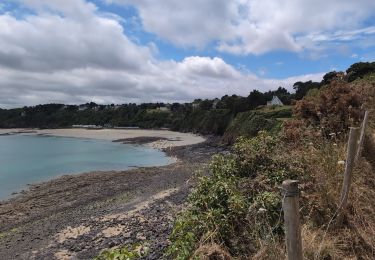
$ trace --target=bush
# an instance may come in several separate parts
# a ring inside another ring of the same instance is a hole
[[[172,244],[167,253],[174,259],[189,259],[200,246],[210,244],[222,245],[231,255],[244,255],[254,253],[259,247],[259,242],[281,234],[280,223],[280,216],[281,200],[277,187],[282,179],[297,176],[299,168],[293,166],[292,160],[286,160],[279,139],[262,131],[253,139],[239,138],[233,148],[233,153],[229,155],[219,155],[215,156],[209,166],[210,174],[200,176],[196,187],[189,197],[189,207],[176,221],[171,237]]]
[[[249,138],[256,136],[258,132],[263,130],[273,132],[277,132],[279,127],[281,124],[277,119],[276,121],[275,113],[278,115],[280,112],[265,113],[257,111],[249,111],[247,112],[239,113],[232,122],[224,133],[223,140],[225,143],[232,144],[238,137],[243,136]]]
[[[307,97],[297,103],[294,110],[296,117],[304,122],[308,126],[314,127],[317,131],[321,131],[324,136],[328,136],[332,133],[337,133],[335,134],[346,132],[350,126],[354,126],[358,124],[362,118],[362,97],[360,92],[349,84],[344,82],[335,81],[330,85],[320,90],[318,95]]]
[[[145,245],[136,244],[136,245],[129,246],[120,248],[107,249],[100,253],[100,255],[93,259],[96,260],[128,260],[139,259],[139,258],[147,256],[149,252],[149,248]]]

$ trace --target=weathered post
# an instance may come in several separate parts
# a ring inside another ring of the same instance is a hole
[[[347,155],[343,183],[341,193],[337,222],[337,224],[341,224],[346,210],[348,199],[350,188],[352,181],[352,175],[355,163],[355,160],[358,149],[360,133],[360,128],[356,127],[351,127],[350,132],[347,151]]]
[[[364,142],[365,138],[367,123],[368,123],[368,119],[369,111],[365,111],[365,113],[363,121],[361,127],[360,135],[359,140],[359,145],[357,151],[356,157],[356,161],[360,158]]]
[[[300,224],[299,211],[299,194],[298,181],[294,180],[286,180],[282,183],[283,201],[284,220],[285,224],[286,246],[287,250],[288,260],[300,260],[303,258],[302,249],[302,244]]]

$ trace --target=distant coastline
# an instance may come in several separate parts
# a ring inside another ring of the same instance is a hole
[[[205,141],[204,137],[190,133],[183,133],[166,130],[156,130],[134,129],[90,129],[74,128],[52,129],[31,129],[16,128],[12,129],[0,129],[0,135],[22,134],[23,135],[44,135],[64,137],[86,138],[93,139],[116,141],[121,141],[129,143],[145,144],[151,147],[159,149],[163,149],[172,147],[192,145],[201,143]],[[147,141],[141,140],[146,138]]]

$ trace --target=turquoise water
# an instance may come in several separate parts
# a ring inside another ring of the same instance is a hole
[[[66,174],[79,173],[102,170],[125,170],[133,167],[150,166],[159,166],[169,164],[172,159],[166,156],[163,152],[142,146],[136,146],[100,140],[43,136],[29,136],[13,135],[11,136],[0,136],[0,200],[5,199],[10,197],[11,193],[19,191],[25,188],[27,184],[39,182],[47,180]]]

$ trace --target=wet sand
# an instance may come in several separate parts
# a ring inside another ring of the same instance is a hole
[[[120,140],[133,139],[145,137],[156,138],[157,140],[148,143],[149,146],[157,148],[164,148],[197,144],[205,141],[205,138],[201,136],[189,133],[183,133],[166,130],[156,130],[134,129],[90,129],[73,128],[69,129],[0,129],[0,135],[10,134],[37,135],[48,135],[64,137],[87,138],[94,139],[109,140],[113,141]]]

